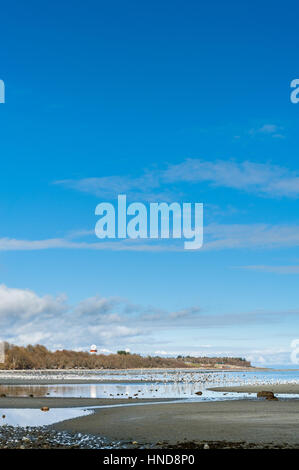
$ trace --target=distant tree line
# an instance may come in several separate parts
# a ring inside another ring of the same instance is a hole
[[[69,350],[58,350],[54,352],[50,351],[45,347],[41,345],[30,346],[24,347],[16,346],[5,343],[5,362],[0,365],[0,369],[72,369],[116,369],[139,368],[187,368],[204,366],[205,367],[212,367],[224,365],[229,365],[243,367],[247,367],[251,366],[250,362],[242,358],[218,357],[202,357],[180,356],[176,358],[172,358],[155,356],[142,356],[138,354],[133,354],[126,351],[120,351],[116,354],[90,354],[87,352],[81,352]]]
[[[197,364],[199,363],[203,365],[230,365],[246,367],[251,367],[251,362],[241,357],[204,357],[178,356],[177,358],[186,362],[187,363]]]

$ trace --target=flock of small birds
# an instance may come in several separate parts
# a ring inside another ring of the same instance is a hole
[[[135,387],[130,387],[131,391],[115,392],[111,393],[110,387],[103,393],[109,398],[126,398],[130,399],[147,398],[151,397],[156,398],[158,397],[171,398],[187,395],[188,397],[196,395],[204,395],[204,391],[209,388],[215,387],[241,385],[271,385],[285,382],[281,380],[278,381],[273,378],[262,375],[251,375],[236,373],[214,372],[187,372],[189,373],[176,372],[169,374],[169,372],[159,373],[159,376],[155,373],[152,374],[147,372],[144,376],[141,376],[142,387],[138,390],[134,390]],[[295,380],[291,381],[288,379],[287,383],[298,382]],[[226,396],[230,393],[224,393],[222,395]],[[121,380],[118,382],[121,384]]]
[[[72,394],[68,395],[68,389],[63,390],[60,385],[64,384],[68,387],[76,387],[67,380],[95,380],[95,386],[99,386],[94,397],[121,398],[135,399],[144,398],[180,398],[184,397],[189,398],[202,392],[203,396],[207,388],[240,385],[271,385],[284,382],[282,380],[278,381],[262,373],[257,374],[251,373],[222,371],[176,370],[160,370],[151,371],[147,370],[135,371],[88,371],[84,370],[60,371],[18,371],[1,373],[1,380],[12,379],[16,383],[26,380],[26,383],[35,382],[39,379],[40,384],[47,381],[60,381],[56,386],[50,386],[45,392],[41,391],[40,394],[56,396],[73,396],[75,388],[72,388]],[[82,397],[79,387],[77,396]],[[28,393],[28,397],[33,395]]]

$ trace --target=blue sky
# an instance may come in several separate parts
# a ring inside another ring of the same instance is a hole
[[[297,51],[298,43],[296,1],[280,5],[265,1],[232,2],[159,1],[143,2],[55,1],[41,7],[40,2],[15,2],[2,6],[0,78],[6,83],[6,103],[0,105],[0,143],[1,161],[0,184],[0,322],[2,338],[18,344],[42,343],[52,348],[64,347],[85,348],[94,343],[101,349],[109,351],[127,347],[141,353],[244,355],[256,364],[289,363],[290,342],[299,336],[298,278],[299,274],[298,157],[299,106],[290,102],[290,81],[298,77]],[[132,201],[204,202],[204,247],[197,252],[174,248],[172,241],[136,243],[105,244],[94,236],[95,206],[102,201],[113,202],[123,192]]]

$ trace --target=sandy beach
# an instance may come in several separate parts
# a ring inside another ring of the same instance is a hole
[[[0,408],[23,409],[39,409],[44,406],[48,406],[50,408],[60,408],[93,407],[112,405],[126,405],[134,403],[165,402],[174,400],[165,398],[153,399],[133,399],[124,398],[126,399],[84,398],[76,398],[71,397],[67,398],[63,397],[12,397],[0,397]]]
[[[236,442],[245,441],[249,443],[263,444],[267,443],[299,445],[298,429],[299,425],[299,402],[295,400],[272,402],[266,401],[233,400],[229,401],[196,403],[156,404],[132,407],[110,408],[97,410],[91,415],[65,421],[53,425],[53,429],[102,435],[112,440],[132,440],[141,443],[156,443],[160,441],[165,441],[171,444],[184,441],[225,441]]]
[[[256,393],[262,391],[270,391],[276,394],[299,394],[299,383],[287,383],[283,384],[272,384],[250,385],[234,386],[216,387],[208,388],[208,390],[219,392],[225,392],[248,393]]]

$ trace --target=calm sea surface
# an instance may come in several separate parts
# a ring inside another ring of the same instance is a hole
[[[62,383],[51,385],[0,385],[0,393],[9,396],[27,397],[31,394],[35,397],[68,397],[111,398],[128,399],[128,405],[130,398],[160,398],[183,399],[187,401],[211,401],[240,399],[244,398],[256,399],[256,394],[212,392],[207,389],[211,387],[235,385],[255,384],[294,383],[299,383],[299,370],[279,370],[236,372],[229,372],[223,371],[219,372],[194,370],[182,371],[164,369],[152,371],[97,371],[47,372],[48,376],[43,372],[43,379],[54,377],[63,377]],[[0,408],[0,424],[7,424],[25,426],[47,425],[62,420],[84,415],[92,411],[87,407],[81,408],[51,409],[48,413],[33,409],[6,409]],[[102,379],[106,381],[110,380],[114,383],[67,384],[68,379],[80,378],[81,380],[85,378],[89,381]],[[288,395],[287,398],[299,398],[298,395]],[[36,379],[36,373],[31,373],[32,380]],[[196,392],[202,392],[202,395],[196,395]]]

